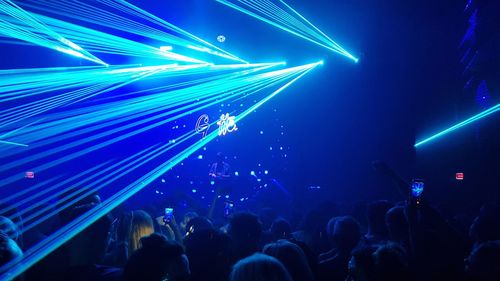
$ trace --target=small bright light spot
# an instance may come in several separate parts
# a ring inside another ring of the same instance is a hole
[[[229,195],[226,195],[225,198],[228,199],[229,199]]]
[[[157,194],[161,193],[157,190],[155,190],[155,193]]]
[[[215,182],[213,181],[210,182],[211,185],[215,185]]]
[[[196,189],[192,189],[192,193],[196,193],[198,191]]]
[[[239,172],[237,171],[235,171],[234,175],[237,176],[239,176]]]
[[[159,49],[162,51],[172,51],[173,49],[173,47],[171,46],[161,46]]]
[[[264,173],[265,174],[267,175],[269,173],[268,170],[265,170]]]
[[[197,156],[197,159],[202,160],[203,158],[203,154],[202,156],[201,154]]]
[[[265,133],[261,130],[260,133],[261,135]]]
[[[221,43],[225,42],[226,39],[224,35],[220,35],[217,37],[217,41]]]
[[[259,178],[258,177],[257,182],[261,182],[261,179]]]
[[[244,198],[240,198],[240,200],[242,203],[245,199]]]
[[[251,170],[250,175],[255,176],[255,171],[252,171]]]
[[[161,181],[163,183],[167,182],[165,180],[165,179],[162,178]]]

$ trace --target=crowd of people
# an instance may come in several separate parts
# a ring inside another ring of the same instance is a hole
[[[320,205],[305,215],[299,224],[279,215],[278,209],[273,216],[244,212],[236,213],[229,217],[225,223],[217,225],[209,219],[194,212],[188,212],[178,217],[179,224],[175,218],[155,217],[142,210],[127,211],[103,217],[17,278],[18,280],[145,281],[356,281],[440,280],[489,281],[500,280],[500,205],[484,205],[468,225],[463,217],[446,214],[426,203],[375,201],[366,204],[363,213],[343,211],[332,203]],[[25,248],[21,232],[9,218],[0,216],[0,265],[21,259]],[[100,204],[97,198],[72,207],[60,215],[61,224],[70,221]]]

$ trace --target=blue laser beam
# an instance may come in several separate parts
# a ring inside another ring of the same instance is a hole
[[[425,144],[433,141],[450,133],[470,124],[488,116],[500,110],[500,104],[498,104],[482,112],[471,117],[452,126],[427,138],[426,138],[415,143],[414,147],[419,147]]]
[[[47,47],[74,56],[107,66],[107,64],[78,45],[57,33],[41,22],[32,14],[26,11],[11,1],[9,0],[2,0],[0,3],[0,34],[22,40],[42,46]],[[32,27],[31,31],[27,28],[22,27]]]
[[[12,145],[17,146],[24,147],[28,147],[28,145],[14,142],[2,140],[0,140],[0,144]]]
[[[284,8],[280,7],[269,0],[215,0],[220,3],[264,22],[315,44],[323,47],[348,58],[356,63],[360,60],[348,52],[308,20],[296,10],[282,0],[280,2]]]
[[[185,47],[188,45],[195,45],[204,52],[217,56],[236,61],[247,63],[247,62],[226,51],[221,49],[166,21],[144,10],[125,1],[115,0],[111,1],[99,0],[101,1],[84,2],[76,0],[54,0],[50,1],[38,0],[24,0],[19,4],[24,7],[36,10],[45,13],[53,14],[71,19],[76,19],[90,23],[142,36],[148,38],[174,45]],[[126,16],[119,15],[115,12],[125,13]]]

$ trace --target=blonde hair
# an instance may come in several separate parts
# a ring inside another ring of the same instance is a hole
[[[148,236],[154,233],[154,228],[153,221],[151,217],[147,212],[140,210],[136,210],[131,213],[129,239],[128,244],[129,250],[129,254],[131,254],[142,246],[140,240],[143,237]]]

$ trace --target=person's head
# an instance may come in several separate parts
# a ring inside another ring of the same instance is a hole
[[[135,211],[131,212],[131,216],[130,235],[128,243],[129,243],[129,247],[130,253],[131,253],[141,247],[141,238],[145,237],[152,234],[154,232],[154,228],[153,221],[150,215],[144,211],[140,210]]]
[[[191,281],[212,281],[227,280],[231,269],[232,261],[233,263],[231,244],[230,238],[225,234],[219,231],[212,229],[203,229],[195,232],[185,238],[184,243],[186,250],[186,254],[189,260],[191,271]]]
[[[469,234],[472,240],[477,244],[488,241],[496,240],[500,240],[500,207],[496,205],[486,205],[481,208],[480,215],[476,217],[470,227]]]
[[[15,241],[8,236],[8,235],[1,231],[0,232],[0,267],[11,261],[19,259],[23,256],[22,250],[19,248]]]
[[[249,213],[238,213],[233,215],[233,216],[230,220],[228,228],[228,233],[232,240],[235,252],[237,258],[242,258],[250,255],[258,251],[259,244],[262,232],[261,224],[258,219],[256,215]]]
[[[273,241],[275,241],[281,239],[286,239],[290,238],[291,234],[291,227],[288,221],[282,218],[277,218],[272,224],[270,229]]]
[[[241,260],[235,264],[230,275],[230,281],[292,281],[292,278],[282,263],[275,258],[257,253]]]
[[[383,200],[373,202],[368,205],[366,215],[368,223],[368,229],[369,233],[373,235],[377,235],[383,237],[387,237],[388,233],[387,228],[385,222],[385,216],[388,210],[394,206],[387,201]]]
[[[95,264],[100,262],[105,253],[107,246],[108,246],[109,232],[111,225],[111,219],[107,216],[103,216],[87,228],[70,240],[66,245],[69,256],[69,263],[74,266]],[[88,204],[73,208],[70,212],[68,217],[72,220],[75,219],[96,206],[93,204]]]
[[[290,274],[293,280],[294,281],[313,281],[313,276],[312,272],[305,255],[299,246],[286,240],[278,240],[278,241],[268,244],[263,248],[263,253],[276,258],[283,264]]]
[[[0,230],[10,238],[16,242],[18,242],[18,241],[20,237],[20,233],[18,228],[15,223],[10,220],[9,218],[2,216],[0,216]]]
[[[184,233],[184,235],[187,231],[187,229],[186,227],[190,220],[199,216],[196,212],[189,212],[185,213],[182,220],[179,225],[181,229],[182,233]]]
[[[377,246],[369,246],[356,249],[351,253],[351,258],[348,264],[348,278],[345,280],[354,281],[373,281],[377,280],[375,274],[375,266],[374,262],[373,253],[377,250]]]
[[[374,261],[376,272],[377,278],[378,280],[391,281],[408,280],[410,276],[409,271],[408,260],[407,255],[404,249],[399,245],[395,243],[389,243],[379,247],[373,254]]]
[[[141,239],[142,248],[140,248],[131,255],[124,269],[124,281],[162,281],[166,279],[174,281],[183,280],[187,280],[189,276],[189,264],[182,247],[177,243],[169,240],[165,237],[159,234],[152,234]]]
[[[470,254],[465,260],[465,269],[467,273],[473,280],[490,281],[497,280],[500,275],[500,240],[485,242],[481,244],[474,248]]]
[[[350,252],[358,243],[361,236],[361,232],[360,227],[357,221],[353,218],[349,216],[340,217],[332,218],[328,223],[327,232],[334,247],[342,251],[346,251]]]
[[[390,238],[392,241],[399,242],[407,241],[409,236],[408,231],[408,223],[406,217],[404,213],[404,206],[397,206],[392,208],[386,213],[385,220],[387,228],[388,229]]]
[[[185,235],[187,236],[198,231],[214,229],[212,222],[207,218],[198,216],[199,217],[195,217],[188,221],[186,225],[186,231]]]

